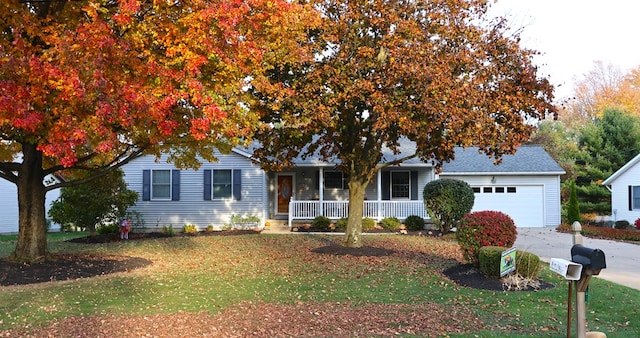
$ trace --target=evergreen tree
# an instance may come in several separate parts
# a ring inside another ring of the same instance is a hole
[[[575,182],[573,180],[570,185],[570,195],[567,210],[567,220],[569,224],[573,224],[576,221],[580,222],[581,218],[578,200],[576,190]]]
[[[610,204],[610,192],[600,183],[633,158],[640,150],[640,118],[620,110],[610,109],[604,111],[601,118],[597,118],[591,123],[584,127],[580,132],[578,143],[581,153],[581,159],[585,164],[576,168],[577,194],[580,200],[580,210],[584,213],[609,214],[611,209]]]

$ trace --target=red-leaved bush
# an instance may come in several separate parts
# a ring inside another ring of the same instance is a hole
[[[640,218],[639,218],[635,220],[634,225],[636,228],[636,229],[640,230]]]
[[[516,226],[511,218],[507,215],[498,211],[480,211],[469,213],[463,217],[457,229],[456,236],[463,253],[464,258],[469,262],[478,266],[478,262],[479,251],[481,247],[488,246],[511,247],[515,242],[517,234]]]

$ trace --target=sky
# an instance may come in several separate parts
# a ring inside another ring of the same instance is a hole
[[[572,96],[575,81],[584,78],[585,74],[594,69],[594,61],[601,61],[606,65],[611,64],[621,69],[624,73],[640,65],[640,1],[631,0],[499,0],[492,7],[491,15],[496,16],[504,16],[509,19],[510,27],[523,28],[521,45],[526,48],[534,49],[544,54],[534,59],[534,63],[539,66],[539,75],[548,77],[556,87],[555,95],[557,100]]]

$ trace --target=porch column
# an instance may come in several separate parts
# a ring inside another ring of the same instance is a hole
[[[324,180],[324,172],[323,167],[320,167],[319,170],[319,185],[318,183],[319,189],[319,209],[318,211],[319,215],[323,216],[324,215],[323,210],[323,202],[324,198],[323,194]]]
[[[376,174],[377,188],[377,214],[378,220],[382,220],[382,210],[381,212],[382,206],[382,189],[381,172],[379,169]]]

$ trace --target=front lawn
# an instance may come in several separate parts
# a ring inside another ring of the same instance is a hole
[[[566,336],[567,282],[545,269],[542,279],[557,285],[551,289],[534,292],[497,292],[460,287],[442,275],[441,270],[459,263],[461,256],[456,243],[433,238],[395,235],[365,236],[365,245],[380,249],[381,255],[358,256],[329,254],[325,248],[342,237],[304,234],[262,236],[179,237],[99,244],[80,244],[64,242],[65,236],[49,238],[51,252],[130,256],[143,258],[154,262],[149,266],[128,272],[92,278],[18,286],[0,287],[0,336],[46,335],[59,336],[95,335],[106,336],[207,336],[397,336],[500,337],[551,337]],[[639,309],[640,292],[594,277],[590,286],[587,316],[589,329],[606,332],[609,337],[640,337]],[[12,251],[15,241],[0,235],[0,253],[7,255]]]

